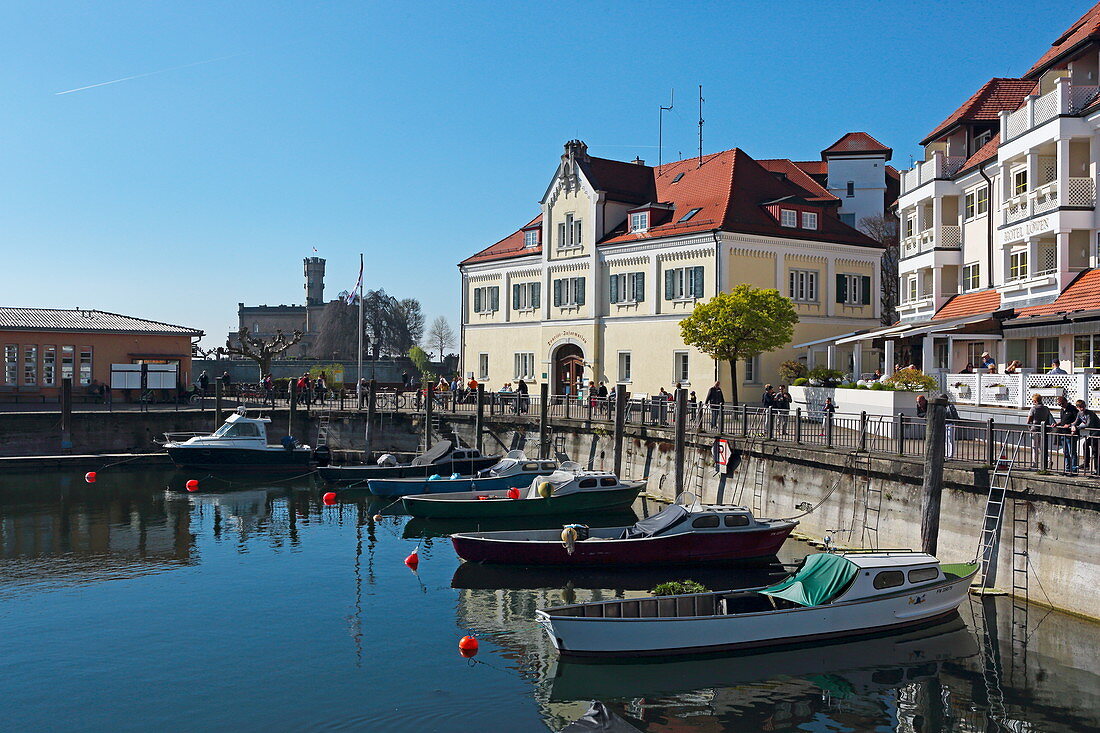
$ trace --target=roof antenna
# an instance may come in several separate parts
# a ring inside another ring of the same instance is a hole
[[[660,175],[660,169],[663,163],[663,112],[672,110],[674,103],[674,88],[672,88],[670,95],[670,106],[659,106],[659,154],[658,175]]]
[[[702,95],[702,85],[700,84],[698,88],[699,90],[699,118],[698,123],[699,133],[699,161],[697,167],[701,167],[702,162],[703,130],[704,120],[702,114],[703,103],[705,101]]]

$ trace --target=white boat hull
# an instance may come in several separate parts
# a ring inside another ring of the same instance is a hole
[[[542,610],[536,611],[537,619],[562,655],[590,656],[605,655],[642,655],[663,656],[805,643],[825,639],[880,634],[941,619],[954,612],[966,597],[971,575],[896,594],[816,606],[739,614],[649,618],[612,618],[551,615]],[[585,604],[592,608],[601,604]]]

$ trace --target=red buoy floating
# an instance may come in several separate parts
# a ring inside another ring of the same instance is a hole
[[[479,645],[477,640],[473,635],[468,635],[461,638],[458,645],[460,653],[463,657],[471,658],[477,654]]]
[[[416,571],[418,567],[419,559],[418,554],[418,550],[414,550],[412,553],[405,558],[404,562],[411,570]]]
[[[199,482],[195,479],[191,479],[186,482],[185,486],[188,492],[197,492],[199,488]]]
[[[508,490],[508,498],[513,499],[519,499],[521,495],[519,488],[513,487]]]
[[[95,483],[97,478],[97,473],[93,471],[86,473],[84,478],[87,483]]]
[[[373,519],[375,522],[379,522],[383,520],[383,515],[379,514],[374,514]]]
[[[325,492],[322,497],[323,503],[327,506],[331,506],[337,504],[337,494],[334,492]]]

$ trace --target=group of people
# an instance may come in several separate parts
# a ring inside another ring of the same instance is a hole
[[[1063,455],[1065,475],[1076,475],[1083,470],[1094,475],[1100,475],[1100,415],[1088,408],[1087,403],[1079,399],[1073,404],[1063,395],[1058,397],[1058,416],[1043,403],[1040,395],[1036,394],[1032,398],[1032,406],[1026,421],[1031,428],[1035,459],[1038,464],[1042,452],[1049,449],[1049,444],[1043,445],[1044,424],[1047,428],[1047,435],[1051,435],[1060,445]],[[1078,450],[1083,447],[1083,454]]]
[[[983,352],[976,367],[973,362],[967,362],[959,374],[973,374],[976,368],[985,370],[989,374],[998,374],[998,366],[996,360],[987,352]],[[1020,360],[1011,360],[1005,365],[1004,374],[1019,374],[1024,367]],[[1059,359],[1053,359],[1050,364],[1050,368],[1044,373],[1054,375],[1064,375],[1068,373],[1061,367]]]

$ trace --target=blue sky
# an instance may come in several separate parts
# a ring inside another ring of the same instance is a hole
[[[677,3],[80,2],[56,2],[0,6],[0,238],[6,266],[0,272],[0,305],[98,308],[204,328],[215,346],[235,323],[236,305],[302,302],[302,258],[317,253],[328,259],[328,296],[353,285],[360,250],[368,260],[367,286],[422,300],[427,313],[458,321],[457,261],[509,233],[532,217],[566,139],[582,138],[595,156],[656,161],[657,108],[676,87],[676,109],[665,117],[665,160],[696,150],[696,84],[704,84],[705,151],[741,147],[755,157],[812,158],[847,130],[865,130],[894,148],[897,167],[906,167],[918,140],[989,77],[1019,75],[1088,7],[1086,3],[891,2]],[[57,92],[165,69],[169,71],[66,94]]]

